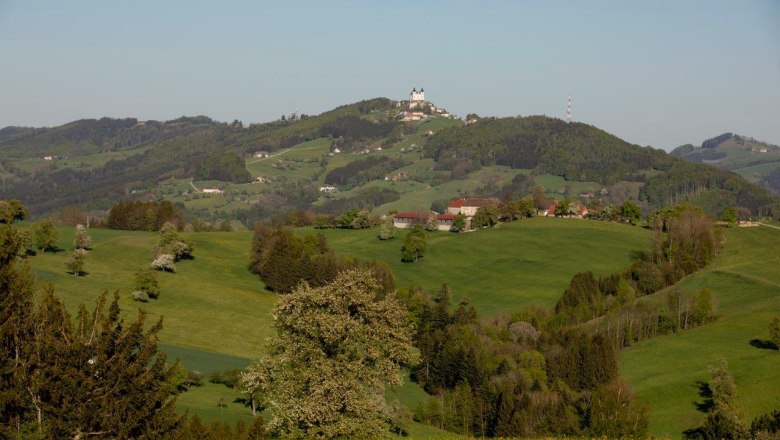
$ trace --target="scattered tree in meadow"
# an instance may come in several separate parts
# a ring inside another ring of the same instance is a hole
[[[10,224],[16,221],[22,220],[29,217],[29,212],[27,209],[19,200],[12,199],[10,200],[0,200],[0,223]]]
[[[86,229],[84,225],[78,224],[76,227],[74,237],[74,249],[80,249],[87,250],[90,248],[92,240],[88,234]]]
[[[721,360],[717,365],[711,367],[712,378],[709,384],[712,395],[713,406],[709,411],[703,424],[700,428],[686,432],[687,437],[705,439],[725,439],[734,440],[746,438],[747,432],[737,400],[737,388],[725,360]]]
[[[45,252],[48,250],[52,250],[56,248],[56,244],[58,237],[58,233],[53,224],[50,220],[41,220],[41,221],[34,223],[32,227],[36,246],[38,250]]]
[[[774,345],[780,350],[780,318],[774,317],[769,326],[770,341],[774,343]]]
[[[407,234],[405,241],[402,248],[402,262],[413,262],[423,257],[427,246],[424,230],[418,225],[414,225]]]
[[[382,222],[380,226],[380,230],[378,235],[380,240],[389,240],[394,238],[395,234],[395,227],[393,223],[393,217],[388,214]]]
[[[159,282],[155,270],[151,268],[143,268],[136,271],[135,278],[135,284],[134,289],[137,291],[144,292],[149,298],[158,299],[160,292]]]
[[[425,230],[431,232],[439,231],[438,230],[438,221],[435,215],[429,215],[426,220],[425,225]]]
[[[176,269],[175,259],[172,254],[160,254],[154,258],[150,266],[152,269],[175,273]]]
[[[175,262],[184,259],[189,259],[193,258],[193,254],[194,246],[191,241],[182,239],[179,235],[176,225],[170,222],[166,222],[160,229],[160,237],[158,246],[155,253],[158,255],[163,254],[169,254],[173,256]]]
[[[84,271],[84,267],[87,251],[83,249],[75,249],[71,255],[65,260],[65,265],[69,273],[71,273],[75,276],[80,276]]]
[[[254,374],[263,395],[267,396],[273,419],[269,427],[283,438],[380,438],[389,428],[385,412],[384,392],[385,386],[397,386],[402,383],[401,366],[414,364],[419,356],[411,341],[412,329],[406,323],[406,311],[397,301],[394,294],[383,294],[380,286],[367,270],[351,269],[341,273],[331,284],[314,288],[303,283],[291,293],[280,297],[274,316],[276,335],[269,340],[266,357],[249,367],[245,376]]]

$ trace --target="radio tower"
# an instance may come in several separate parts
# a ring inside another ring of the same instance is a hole
[[[572,98],[571,93],[569,93],[568,100],[567,110],[566,114],[567,118],[567,123],[571,123],[572,121]]]

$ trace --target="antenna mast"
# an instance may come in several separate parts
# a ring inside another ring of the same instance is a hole
[[[567,118],[567,123],[571,123],[572,121],[572,98],[571,93],[569,93],[568,100],[567,110],[566,114]]]

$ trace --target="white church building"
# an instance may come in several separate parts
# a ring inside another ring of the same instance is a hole
[[[414,87],[410,94],[409,104],[409,108],[413,108],[425,102],[425,95],[423,87],[418,91]]]

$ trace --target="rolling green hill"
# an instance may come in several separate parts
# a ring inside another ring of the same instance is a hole
[[[737,173],[749,181],[765,186],[776,193],[780,193],[780,151],[780,147],[750,138],[730,133],[726,133],[703,142],[701,147],[696,147],[690,144],[679,147],[669,154],[694,163],[704,163]]]
[[[750,341],[768,339],[768,324],[774,316],[780,315],[780,243],[780,230],[761,227],[728,229],[726,247],[712,264],[674,287],[687,291],[693,291],[706,287],[713,291],[720,317],[717,321],[682,333],[664,336],[639,343],[621,353],[620,373],[635,389],[639,397],[650,403],[650,430],[653,435],[679,437],[683,430],[699,426],[705,414],[697,410],[696,403],[703,403],[705,399],[699,394],[699,384],[710,380],[708,367],[721,359],[726,359],[735,378],[740,404],[749,418],[780,408],[780,352],[758,348]],[[644,299],[652,301],[660,293]]]
[[[271,315],[276,295],[266,291],[261,281],[247,270],[251,232],[187,234],[195,243],[195,260],[179,262],[176,274],[160,273],[161,298],[145,303],[134,303],[130,298],[135,270],[148,264],[157,236],[152,233],[90,229],[94,245],[86,260],[86,276],[78,277],[66,273],[64,261],[72,246],[73,232],[71,228],[60,228],[59,247],[68,251],[38,254],[28,260],[40,282],[52,284],[73,313],[80,303],[92,304],[103,289],[120,290],[122,311],[133,316],[140,306],[148,311],[152,319],[164,316],[164,328],[161,334],[162,347],[172,357],[178,357],[186,368],[206,373],[244,366],[260,354],[264,340],[271,332]],[[429,252],[420,264],[404,265],[400,263],[400,239],[380,243],[375,230],[326,230],[331,246],[338,251],[359,258],[387,261],[396,272],[399,285],[404,287],[420,285],[433,290],[446,281],[452,286],[456,299],[467,295],[483,313],[510,312],[531,304],[550,306],[567,283],[572,273],[583,268],[606,273],[629,265],[632,251],[646,247],[649,233],[641,229],[624,225],[568,219],[536,219],[469,234],[430,233]],[[222,409],[216,406],[221,397],[230,403],[239,395],[222,385],[207,384],[182,394],[179,401],[181,407],[197,412],[207,419],[219,418],[229,420],[250,416],[248,409],[235,402]],[[425,395],[416,385],[408,384],[387,396],[413,408]],[[418,425],[416,432],[430,434],[434,431]]]
[[[134,270],[147,264],[157,235],[150,233],[91,229],[94,243],[86,262],[86,277],[75,277],[65,272],[64,261],[68,252],[38,254],[28,260],[40,281],[53,284],[72,312],[80,302],[91,304],[103,289],[120,289],[122,311],[132,316],[140,305],[154,317],[164,316],[161,347],[173,357],[178,357],[186,368],[206,373],[245,366],[260,353],[264,339],[271,333],[271,312],[276,300],[246,268],[251,236],[249,232],[186,234],[195,244],[195,260],[179,262],[176,274],[160,273],[161,297],[142,305],[129,299]],[[751,346],[751,340],[766,338],[769,319],[780,312],[780,256],[770,250],[780,249],[780,231],[767,227],[727,230],[727,246],[711,265],[675,286],[688,291],[709,287],[716,297],[720,320],[695,329],[638,343],[621,353],[620,372],[651,407],[651,433],[676,437],[682,430],[696,426],[704,415],[696,410],[694,402],[701,402],[697,382],[709,380],[707,366],[722,357],[729,361],[740,391],[740,401],[749,417],[780,406],[780,372],[777,368],[777,352]],[[419,286],[432,290],[447,282],[452,289],[455,301],[467,295],[483,316],[499,312],[510,313],[528,305],[552,306],[575,273],[587,269],[603,275],[629,266],[636,251],[647,248],[651,234],[644,229],[621,224],[572,219],[537,218],[466,234],[428,233],[428,250],[422,261],[412,264],[399,263],[403,231],[392,241],[379,241],[374,230],[324,230],[332,249],[357,258],[383,260],[392,267],[400,287]],[[180,395],[179,405],[209,419],[236,420],[250,415],[248,409],[233,401],[240,396],[222,385],[207,384]],[[387,395],[413,408],[425,395],[416,385],[409,384]],[[438,437],[446,434],[417,424],[412,432],[417,437]],[[59,248],[71,248],[72,229],[60,228]],[[225,409],[216,406],[220,398],[230,403]],[[658,294],[643,299],[652,302]]]
[[[504,187],[519,173],[527,174],[550,195],[575,197],[586,192],[611,204],[634,199],[646,212],[673,203],[694,203],[716,216],[730,206],[742,206],[756,213],[780,213],[780,202],[764,189],[730,172],[699,163],[690,163],[656,149],[632,145],[593,126],[541,116],[509,118],[484,118],[467,126],[460,120],[431,115],[419,121],[403,121],[397,103],[383,97],[346,105],[318,115],[249,125],[220,123],[202,116],[163,122],[122,119],[81,120],[53,128],[29,129],[9,126],[0,133],[0,198],[19,198],[37,215],[46,215],[71,204],[99,215],[121,198],[169,199],[188,211],[188,217],[206,220],[237,219],[249,227],[257,220],[266,221],[294,210],[312,210],[327,213],[357,208],[384,214],[391,210],[429,209],[433,202],[464,196],[504,196]],[[748,180],[774,182],[771,163],[755,162],[754,157],[773,156],[774,152],[747,154],[742,146],[731,148],[742,173]],[[335,194],[320,193],[319,188],[339,172],[344,182]],[[707,150],[710,154],[735,142],[748,142],[735,137]],[[222,188],[223,194],[203,194],[206,187]],[[271,157],[253,157],[259,151],[269,152]]]

